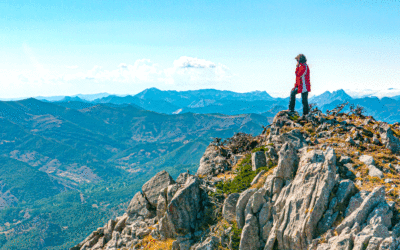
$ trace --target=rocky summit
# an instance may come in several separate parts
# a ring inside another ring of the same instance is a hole
[[[187,172],[183,173],[175,180],[165,171],[159,173],[142,186],[142,190],[134,195],[125,213],[93,232],[83,241],[71,249],[75,250],[116,249],[163,249],[186,250],[236,249],[245,250],[295,250],[299,249],[328,250],[367,250],[400,249],[400,203],[399,194],[400,129],[398,123],[392,124],[383,123],[362,115],[336,112],[323,113],[316,109],[303,118],[295,112],[280,111],[275,117],[271,125],[265,127],[263,133],[257,136],[239,133],[224,141],[216,140],[208,146],[200,162],[198,172],[193,175]]]

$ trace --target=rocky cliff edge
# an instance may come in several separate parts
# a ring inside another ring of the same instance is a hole
[[[142,186],[142,190],[134,195],[126,212],[90,234],[87,238],[71,250],[120,249],[157,249],[194,250],[219,249],[264,250],[282,249],[347,250],[400,249],[399,197],[400,147],[398,123],[392,125],[376,121],[371,117],[338,113],[327,115],[315,110],[303,119],[296,113],[282,111],[277,114],[270,126],[266,127],[261,135],[254,137],[240,133],[222,142],[217,140],[208,146],[200,162],[200,166],[195,176],[184,172],[175,180],[165,171],[159,173]]]

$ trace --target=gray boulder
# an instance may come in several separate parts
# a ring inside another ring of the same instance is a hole
[[[243,228],[245,221],[245,209],[248,202],[250,198],[257,190],[255,189],[248,189],[244,191],[240,194],[240,195],[236,205],[236,219],[238,227],[239,228]]]
[[[236,205],[238,200],[240,196],[240,194],[236,193],[231,193],[225,200],[223,206],[222,214],[224,219],[231,223],[236,220]]]
[[[336,250],[351,250],[353,245],[353,237],[355,237],[351,234],[341,234],[340,236],[336,237],[335,236],[335,240],[330,241],[331,248],[329,249]]]
[[[166,196],[167,189],[165,188],[162,192],[161,190],[157,203],[157,207],[156,212],[158,219],[161,219],[164,215],[167,209],[168,202],[167,199],[167,194]]]
[[[261,238],[264,242],[268,240],[270,234],[273,227],[273,221],[270,220],[265,223],[265,225],[260,227],[261,229],[260,236]]]
[[[278,154],[279,156],[278,166],[274,169],[274,174],[276,178],[280,178],[284,180],[292,180],[297,170],[297,169],[299,158],[297,155],[293,145],[290,143],[285,143],[280,150]]]
[[[261,228],[271,219],[271,213],[272,203],[268,201],[265,203],[264,203],[259,213],[259,224]]]
[[[169,203],[166,211],[163,217],[160,221],[160,232],[162,236],[167,237],[173,237],[177,235],[185,235],[198,230],[199,227],[202,221],[203,206],[202,193],[203,192],[200,188],[200,180],[196,177],[190,176],[185,185],[180,189],[176,192],[172,199]]]
[[[366,165],[374,165],[375,163],[374,158],[371,156],[367,155],[363,155],[359,157],[359,160],[365,164]]]
[[[158,173],[148,181],[142,186],[142,191],[143,195],[147,198],[148,202],[154,207],[158,206],[157,205],[157,201],[161,190],[165,189],[166,188],[171,184],[175,183],[171,176],[166,171],[162,171]]]
[[[172,199],[181,186],[182,185],[176,184],[171,184],[173,185],[169,185],[166,191],[167,204],[169,204],[169,203]]]
[[[259,229],[258,224],[257,217],[252,214],[248,214],[246,217],[245,224],[242,231],[240,244],[239,246],[239,250],[259,250],[260,248]]]
[[[252,168],[253,171],[256,171],[258,168],[266,166],[266,160],[264,151],[259,151],[251,154]]]
[[[379,131],[382,142],[383,145],[394,153],[396,153],[400,152],[400,140],[394,135],[393,131],[388,124],[383,124],[379,129]]]
[[[374,177],[383,178],[384,176],[383,172],[373,165],[368,165],[369,172],[368,173],[369,176]]]
[[[400,223],[397,223],[393,228],[392,230],[393,234],[393,236],[397,238],[400,237]]]
[[[366,245],[367,247],[369,240],[373,237],[370,235],[360,235],[355,237],[353,250],[364,250],[365,248]]]
[[[200,165],[197,171],[196,175],[205,176],[211,176],[216,175],[225,171],[229,166],[229,164],[226,158],[222,156],[221,155],[219,151],[215,146],[211,144],[207,147],[205,152],[200,160]]]
[[[126,212],[130,215],[133,216],[133,215],[147,217],[151,217],[152,215],[151,211],[150,210],[150,205],[147,200],[143,195],[141,192],[137,192],[130,202],[130,204],[129,204]]]
[[[320,235],[321,234],[322,234],[329,230],[334,222],[335,222],[339,214],[339,211],[335,212],[331,209],[328,209],[324,214],[322,219],[318,222],[317,229]]]

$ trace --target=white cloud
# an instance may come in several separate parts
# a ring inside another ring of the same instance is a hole
[[[213,62],[202,59],[195,58],[191,57],[183,56],[173,62],[175,68],[214,68],[217,66]]]
[[[228,81],[231,75],[230,71],[228,67],[222,64],[216,64],[210,61],[202,59],[195,58],[183,56],[178,59],[174,61],[172,68],[165,69],[164,72],[165,76],[164,80],[167,84],[171,84],[179,86],[212,86],[218,83],[224,82]]]

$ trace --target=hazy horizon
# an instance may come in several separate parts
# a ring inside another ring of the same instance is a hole
[[[87,94],[81,93],[69,95],[31,96],[20,97],[8,98],[0,98],[0,101],[16,101],[31,98],[45,99],[48,98],[54,99],[55,101],[63,99],[65,97],[78,97],[85,100],[91,101],[100,98],[112,95],[123,97],[128,96],[133,96],[143,91],[155,87],[150,87],[134,93],[120,94],[103,92],[99,93]],[[341,89],[331,90],[326,90],[320,93],[315,93],[311,92],[309,96],[310,97],[318,96],[326,92],[331,92],[342,90],[347,94],[353,98],[371,97],[374,96],[379,98],[388,97],[392,97],[400,95],[400,89],[392,88],[387,88],[389,89],[375,90],[370,89],[358,90]],[[262,91],[257,90],[253,91],[242,92],[234,91],[231,92],[241,93],[262,92],[266,92],[274,98],[287,98],[290,96],[284,94],[280,95],[275,93],[271,93],[267,91]],[[176,90],[170,89],[161,91],[176,91],[180,92],[201,90],[202,89],[180,90]],[[220,90],[221,91],[232,91],[230,90]],[[208,89],[214,89],[213,87]],[[298,95],[297,98],[301,98]]]

